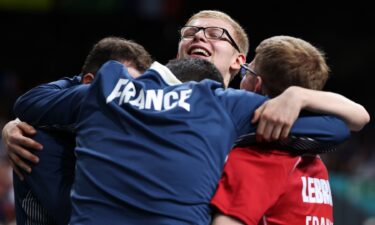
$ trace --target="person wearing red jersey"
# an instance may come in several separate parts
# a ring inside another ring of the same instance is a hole
[[[238,224],[255,225],[259,224],[276,225],[292,224],[315,225],[333,225],[333,209],[332,200],[327,169],[318,155],[294,153],[283,151],[281,146],[268,143],[263,145],[251,146],[244,145],[245,138],[230,153],[223,172],[219,185],[211,203],[218,211],[213,220],[213,225],[233,225]],[[254,59],[251,63],[242,65],[244,77],[241,82],[241,88],[274,97],[291,89],[297,90],[301,87],[317,90],[322,89],[328,77],[329,69],[325,61],[323,53],[309,43],[301,39],[288,36],[276,36],[264,40],[256,49],[256,54]],[[336,103],[332,102],[333,108]]]

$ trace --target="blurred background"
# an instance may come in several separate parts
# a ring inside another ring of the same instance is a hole
[[[113,35],[135,40],[142,45],[160,62],[165,63],[176,56],[179,35],[178,30],[192,14],[204,9],[215,9],[224,11],[240,22],[249,34],[250,40],[250,51],[248,55],[248,62],[253,58],[255,47],[264,39],[274,35],[289,35],[305,39],[326,52],[332,72],[325,90],[339,93],[365,106],[374,120],[375,102],[372,98],[373,79],[375,62],[375,9],[368,4],[364,4],[359,1],[336,4],[331,4],[315,1],[307,1],[297,3],[260,1],[256,2],[213,0],[46,0],[0,0],[0,129],[8,121],[14,118],[11,107],[18,96],[35,85],[67,76],[72,76],[78,74],[86,56],[93,44],[105,36]],[[339,147],[338,151],[323,156],[329,170],[334,201],[335,225],[375,225],[375,127],[372,121],[360,133],[354,134],[349,141]],[[11,185],[11,170],[4,157],[4,150],[1,144],[0,155],[0,224],[14,224],[13,197]],[[238,88],[239,80],[235,79],[230,85]]]

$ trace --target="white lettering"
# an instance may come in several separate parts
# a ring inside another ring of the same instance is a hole
[[[151,103],[153,104],[155,110],[161,111],[162,106],[163,90],[157,90],[157,93],[155,92],[156,90],[147,90],[146,93],[147,93],[146,96],[147,96],[145,106],[146,109],[150,109],[152,108]]]
[[[321,180],[323,179],[313,178],[314,180],[315,193],[315,197],[316,203],[320,203],[319,204],[323,203],[323,195],[321,187]]]
[[[187,89],[189,90],[182,90],[181,93],[181,97],[179,101],[179,106],[186,109],[188,111],[190,111],[190,104],[186,102],[186,101],[190,96],[192,92],[192,89]]]
[[[303,177],[302,175],[301,179],[302,183],[302,201],[306,203],[310,203],[323,204],[333,205],[332,203],[332,199],[330,187],[329,182],[328,180],[316,178],[308,177]]]
[[[127,103],[131,100],[129,99],[133,97],[136,95],[136,90],[134,84],[131,82],[129,82],[125,87],[123,91],[122,92],[119,102],[119,105],[122,105],[123,103]]]
[[[322,217],[312,216],[306,216],[305,225],[333,225],[333,223],[330,219]]]
[[[167,93],[166,93],[164,97],[164,107],[167,111],[168,110],[177,106],[178,102],[174,101],[175,102],[171,103],[171,99],[176,100],[178,99],[178,95],[177,92],[172,92],[174,91]]]
[[[142,88],[139,93],[139,96],[135,99],[129,102],[132,105],[140,107],[138,108],[140,109],[144,109],[145,105],[145,96],[144,91]]]
[[[121,105],[127,103],[140,109],[151,109],[159,111],[164,110],[169,110],[178,107],[184,108],[185,110],[190,111],[190,104],[185,101],[191,96],[192,90],[188,89],[176,91],[172,91],[165,93],[163,89],[151,90],[146,90],[136,88],[135,84],[127,79],[119,79],[119,80],[110,94],[106,99],[106,103],[110,103],[117,98],[119,98],[118,104]]]
[[[328,181],[322,179],[321,182],[322,186],[323,198],[323,202],[326,204],[333,205],[332,201],[332,197],[329,183]]]
[[[310,203],[314,203],[316,202],[315,197],[315,189],[313,185],[313,180],[314,182],[313,178],[308,177],[308,186],[307,184],[308,192],[309,201]]]
[[[312,220],[311,216],[306,216],[306,221],[305,225],[310,225],[310,221]]]
[[[302,196],[303,202],[309,202],[307,194],[307,184],[306,177],[303,176],[301,177],[302,181]]]
[[[119,80],[116,85],[115,87],[109,96],[107,97],[106,102],[107,103],[108,103],[114,100],[115,98],[120,97],[121,93],[120,90],[121,86],[125,85],[130,80],[126,79],[119,79]]]

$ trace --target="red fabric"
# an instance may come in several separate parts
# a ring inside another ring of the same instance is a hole
[[[274,150],[266,151],[253,147],[251,148],[236,148],[232,150],[230,154],[217,190],[213,198],[211,203],[224,214],[235,217],[248,225],[266,224],[269,225],[288,225],[292,224],[311,225],[329,225],[333,224],[333,212],[331,195],[328,180],[328,173],[324,164],[318,156],[293,156],[285,152]]]

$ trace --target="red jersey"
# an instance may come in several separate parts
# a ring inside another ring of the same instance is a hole
[[[286,152],[275,150],[263,150],[255,146],[243,148],[235,148],[231,151],[217,190],[211,202],[211,204],[224,214],[238,219],[248,225],[333,225],[333,213],[332,200],[327,169],[318,155],[306,155],[302,156],[292,155]]]

